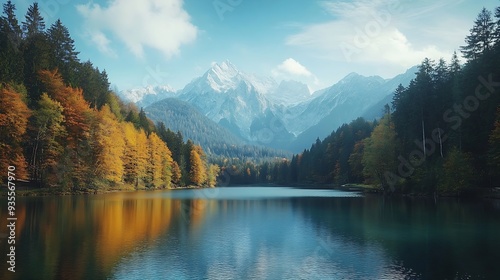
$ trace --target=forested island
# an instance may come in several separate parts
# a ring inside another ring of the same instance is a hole
[[[500,185],[500,7],[492,13],[483,8],[460,49],[466,61],[462,64],[456,52],[450,61],[424,59],[409,87],[397,87],[392,104],[387,104],[382,119],[370,121],[360,118],[335,130],[326,139],[318,140],[308,149],[290,158],[260,159],[257,153],[233,146],[224,148],[246,157],[224,157],[207,155],[202,147],[165,127],[163,123],[154,124],[141,109],[130,103],[125,103],[111,90],[106,71],[100,70],[89,61],[80,61],[69,31],[59,19],[47,29],[37,3],[30,6],[22,23],[15,16],[15,5],[9,0],[4,6],[0,26],[0,170],[7,170],[8,166],[15,166],[18,178],[28,180],[32,186],[65,191],[85,191],[149,189],[202,186],[263,183],[327,185],[368,184],[387,193],[405,193],[466,195],[479,189],[489,190]],[[6,172],[1,172],[0,179],[5,182]]]

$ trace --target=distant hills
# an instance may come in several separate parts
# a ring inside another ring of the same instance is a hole
[[[378,76],[365,77],[356,73],[351,73],[334,85],[311,94],[307,85],[296,81],[283,81],[279,84],[271,77],[260,77],[242,72],[227,60],[214,65],[202,76],[195,79],[178,92],[168,86],[139,88],[120,92],[120,96],[125,100],[133,102],[144,109],[152,120],[164,122],[169,129],[181,131],[185,136],[201,143],[205,148],[211,143],[234,145],[253,144],[297,152],[309,147],[315,139],[325,137],[341,125],[361,116],[371,119],[380,117],[385,104],[390,103],[394,91],[400,83],[406,87],[415,76],[418,68],[414,67],[391,79],[384,79]]]

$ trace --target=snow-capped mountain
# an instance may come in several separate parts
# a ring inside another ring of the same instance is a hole
[[[330,87],[319,91],[313,94],[315,98],[305,104],[290,108],[290,111],[296,114],[294,117],[284,119],[287,129],[299,136],[289,148],[296,151],[304,148],[304,145],[310,145],[318,136],[321,140],[344,123],[347,123],[361,116],[370,115],[376,109],[382,111],[383,106],[391,101],[393,94],[399,83],[406,87],[415,76],[416,67],[409,69],[403,74],[397,76],[391,79],[384,79],[378,76],[365,77],[356,73],[351,73],[334,85]],[[389,101],[381,104],[385,100]]]
[[[229,129],[234,133],[248,140],[252,139],[252,132],[250,128],[253,121],[263,115],[272,105],[270,101],[265,97],[266,93],[273,91],[278,87],[276,82],[270,78],[262,78],[247,74],[240,71],[232,64],[227,60],[219,64],[214,64],[203,76],[196,79],[187,85],[179,93],[179,98],[194,105],[206,116],[216,122]]]
[[[279,105],[283,105],[287,107],[293,105],[300,104],[298,103],[304,102],[312,98],[313,96],[310,91],[308,86],[305,84],[297,81],[291,80],[283,80],[275,90],[269,92],[265,95],[269,100],[275,104]]]
[[[177,97],[177,91],[169,85],[165,85],[163,86],[147,86],[142,88],[138,88],[129,90],[120,91],[119,94],[125,101],[133,102],[140,107],[145,107],[151,104],[166,98]]]
[[[317,138],[323,138],[343,124],[362,116],[374,119],[385,103],[390,103],[394,91],[400,83],[406,87],[415,76],[416,68],[411,68],[405,73],[390,79],[384,79],[378,76],[365,77],[356,73],[351,73],[334,85],[311,94],[307,85],[294,81],[282,81],[279,85],[273,78],[257,76],[240,71],[228,61],[214,64],[204,75],[193,80],[178,92],[169,87],[150,87],[120,92],[123,98],[145,107],[159,100],[173,97],[189,103],[205,116],[250,143],[256,143],[282,149],[287,148],[292,151],[297,152],[309,146]]]
[[[366,77],[360,75],[356,73],[351,73],[334,85],[328,88],[315,92],[312,99],[303,104],[298,104],[290,108],[291,115],[285,118],[285,124],[292,133],[299,135],[310,127],[318,123],[333,111],[339,112],[340,117],[339,121],[346,122],[361,115],[364,110],[380,100],[389,93],[380,90],[381,86],[385,83],[384,79],[378,76]]]

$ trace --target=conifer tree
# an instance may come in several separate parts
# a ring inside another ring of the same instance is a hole
[[[490,11],[485,8],[484,7],[478,15],[471,30],[469,35],[465,38],[466,45],[461,47],[462,52],[465,58],[469,60],[473,60],[479,58],[480,55],[486,51],[491,49],[495,39],[494,32],[494,24],[492,20],[492,16]]]
[[[70,35],[69,31],[62,23],[59,18],[55,23],[53,23],[47,31],[47,34],[52,54],[51,68],[58,68],[66,83],[74,85],[76,81],[74,76],[77,64],[79,61],[77,56],[79,52],[75,51],[74,42]]]

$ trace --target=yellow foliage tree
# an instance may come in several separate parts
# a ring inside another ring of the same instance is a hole
[[[220,168],[219,166],[215,164],[211,164],[208,169],[208,175],[207,182],[210,187],[215,187],[217,182],[217,178],[219,174],[220,170]]]
[[[106,103],[101,109],[98,114],[98,124],[96,137],[97,147],[97,166],[96,164],[97,173],[103,178],[112,182],[118,183],[121,182],[124,171],[123,157],[125,148],[125,140],[124,142],[122,131],[115,115],[111,111],[108,105]]]
[[[125,183],[136,184],[138,177],[138,172],[137,149],[137,139],[139,132],[135,128],[133,124],[129,122],[121,122],[121,127],[125,142],[124,150],[123,155],[123,168],[124,170],[123,179]]]
[[[172,183],[176,185],[180,183],[182,177],[182,173],[180,168],[177,162],[173,161],[172,164]]]
[[[172,162],[173,162],[170,150],[169,150],[164,142],[159,138],[157,134],[153,132],[149,135],[148,144],[148,153],[149,155],[147,167],[148,181],[150,187],[156,188],[165,187],[170,188],[171,184],[172,176]]]
[[[190,164],[191,162],[190,171],[190,179],[191,183],[195,185],[200,186],[205,183],[207,176],[207,174],[205,164],[200,155],[199,151],[201,147],[194,145],[190,153]]]
[[[93,166],[95,161],[91,143],[93,139],[91,138],[90,131],[92,120],[96,118],[95,113],[90,109],[89,104],[84,98],[82,90],[73,88],[65,85],[61,76],[57,71],[43,70],[39,72],[39,77],[48,95],[62,105],[64,118],[64,126],[67,133],[63,142],[65,149],[58,164],[57,175],[60,182],[67,187],[87,187],[94,174]]]
[[[136,188],[138,188],[140,184],[146,183],[147,179],[147,169],[149,154],[148,148],[149,144],[148,143],[148,139],[144,130],[140,129],[136,136],[136,153],[135,157],[137,165],[137,173]]]

